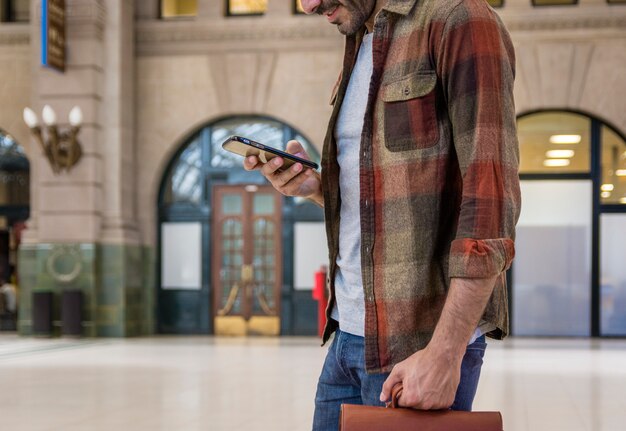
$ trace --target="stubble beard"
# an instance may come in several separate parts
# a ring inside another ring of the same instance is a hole
[[[349,12],[349,18],[345,21],[337,25],[338,31],[344,35],[349,36],[356,34],[365,24],[373,12],[377,0],[342,0],[341,2],[332,0],[318,9],[317,13],[323,15],[328,11],[339,5],[343,6]]]

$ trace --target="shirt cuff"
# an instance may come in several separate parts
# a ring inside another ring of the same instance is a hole
[[[449,278],[487,278],[495,276],[505,271],[510,267],[515,253],[513,240],[508,238],[490,239],[479,240],[470,238],[463,238],[452,241],[449,263]]]

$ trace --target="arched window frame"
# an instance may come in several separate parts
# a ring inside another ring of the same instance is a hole
[[[230,153],[224,152],[225,159],[234,162],[215,165],[214,161],[216,152],[221,151],[221,142],[214,141],[213,136],[215,130],[226,124],[239,122],[244,123],[264,122],[281,128],[283,137],[279,144],[285,145],[289,140],[297,139],[301,142],[312,159],[316,162],[320,163],[320,154],[305,135],[292,127],[273,117],[254,115],[235,116],[221,117],[189,133],[165,170],[164,180],[161,185],[158,198],[160,210],[189,213],[191,211],[197,211],[205,213],[211,199],[209,183],[215,182],[234,183],[248,183],[267,184],[266,180],[258,172],[246,172],[243,168],[243,159]],[[202,192],[198,203],[180,202],[166,203],[168,188],[168,179],[172,174],[172,170],[176,168],[181,161],[181,157],[196,141],[199,146],[201,155],[199,170]],[[247,136],[262,143],[268,143],[252,135]],[[278,142],[270,144],[278,146]]]
[[[587,112],[579,110],[553,108],[553,109],[534,110],[521,113],[517,116],[518,121],[522,118],[532,115],[544,113],[569,113],[584,116],[590,119],[590,168],[588,172],[582,173],[520,173],[520,180],[590,180],[592,184],[592,239],[591,284],[591,312],[590,333],[593,338],[603,336],[601,332],[601,314],[600,257],[600,219],[603,214],[620,213],[626,213],[626,204],[602,203],[601,198],[601,187],[603,182],[602,171],[602,127],[608,128],[626,143],[626,137],[619,129],[609,122]],[[513,293],[511,289],[511,276],[509,272],[508,276],[509,286],[509,297],[513,299]],[[509,308],[511,316],[513,310]],[[524,154],[520,152],[520,158]]]
[[[248,115],[220,117],[196,129],[188,134],[172,157],[163,173],[156,204],[158,209],[156,268],[155,276],[157,321],[158,331],[164,333],[211,333],[213,324],[209,319],[211,306],[209,299],[211,274],[212,244],[213,232],[211,232],[213,189],[213,185],[264,185],[269,183],[258,171],[249,172],[243,169],[243,162],[234,166],[211,166],[211,131],[224,122],[238,119],[244,121],[267,121],[280,124],[283,131],[283,144],[294,138],[301,137],[310,156],[314,161],[319,162],[320,154],[307,137],[292,127],[277,119],[268,116]],[[164,224],[186,222],[200,226],[202,264],[201,289],[194,291],[184,291],[168,290],[162,288],[162,228]],[[169,204],[164,201],[169,178],[181,155],[195,139],[199,140],[201,151],[202,198],[198,204],[186,202]],[[308,200],[289,197],[282,197],[282,226],[281,230],[283,257],[283,262],[290,262],[294,261],[295,227],[296,223],[323,223],[323,211],[315,204]],[[301,327],[303,319],[296,311],[303,307],[307,310],[312,300],[308,291],[294,291],[294,268],[292,264],[285,263],[282,267],[281,314],[281,333],[285,335],[296,333]],[[162,317],[169,314],[168,307],[172,304],[192,304],[197,305],[201,317],[193,328],[171,322]],[[251,135],[246,137],[265,143]]]

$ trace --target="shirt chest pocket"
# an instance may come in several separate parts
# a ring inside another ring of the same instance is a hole
[[[384,138],[387,149],[393,152],[430,148],[436,145],[439,139],[439,132],[436,107],[436,89],[437,77],[434,71],[420,71],[383,85],[381,97],[384,103]]]

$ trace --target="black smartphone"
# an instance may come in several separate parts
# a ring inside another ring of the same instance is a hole
[[[280,169],[284,170],[289,168],[296,163],[300,163],[304,166],[315,170],[319,169],[319,165],[311,161],[293,155],[280,150],[254,141],[243,137],[233,135],[224,141],[222,148],[227,151],[243,156],[243,157],[254,156],[258,157],[261,162],[266,163],[275,157],[279,157],[283,158],[284,162]]]

